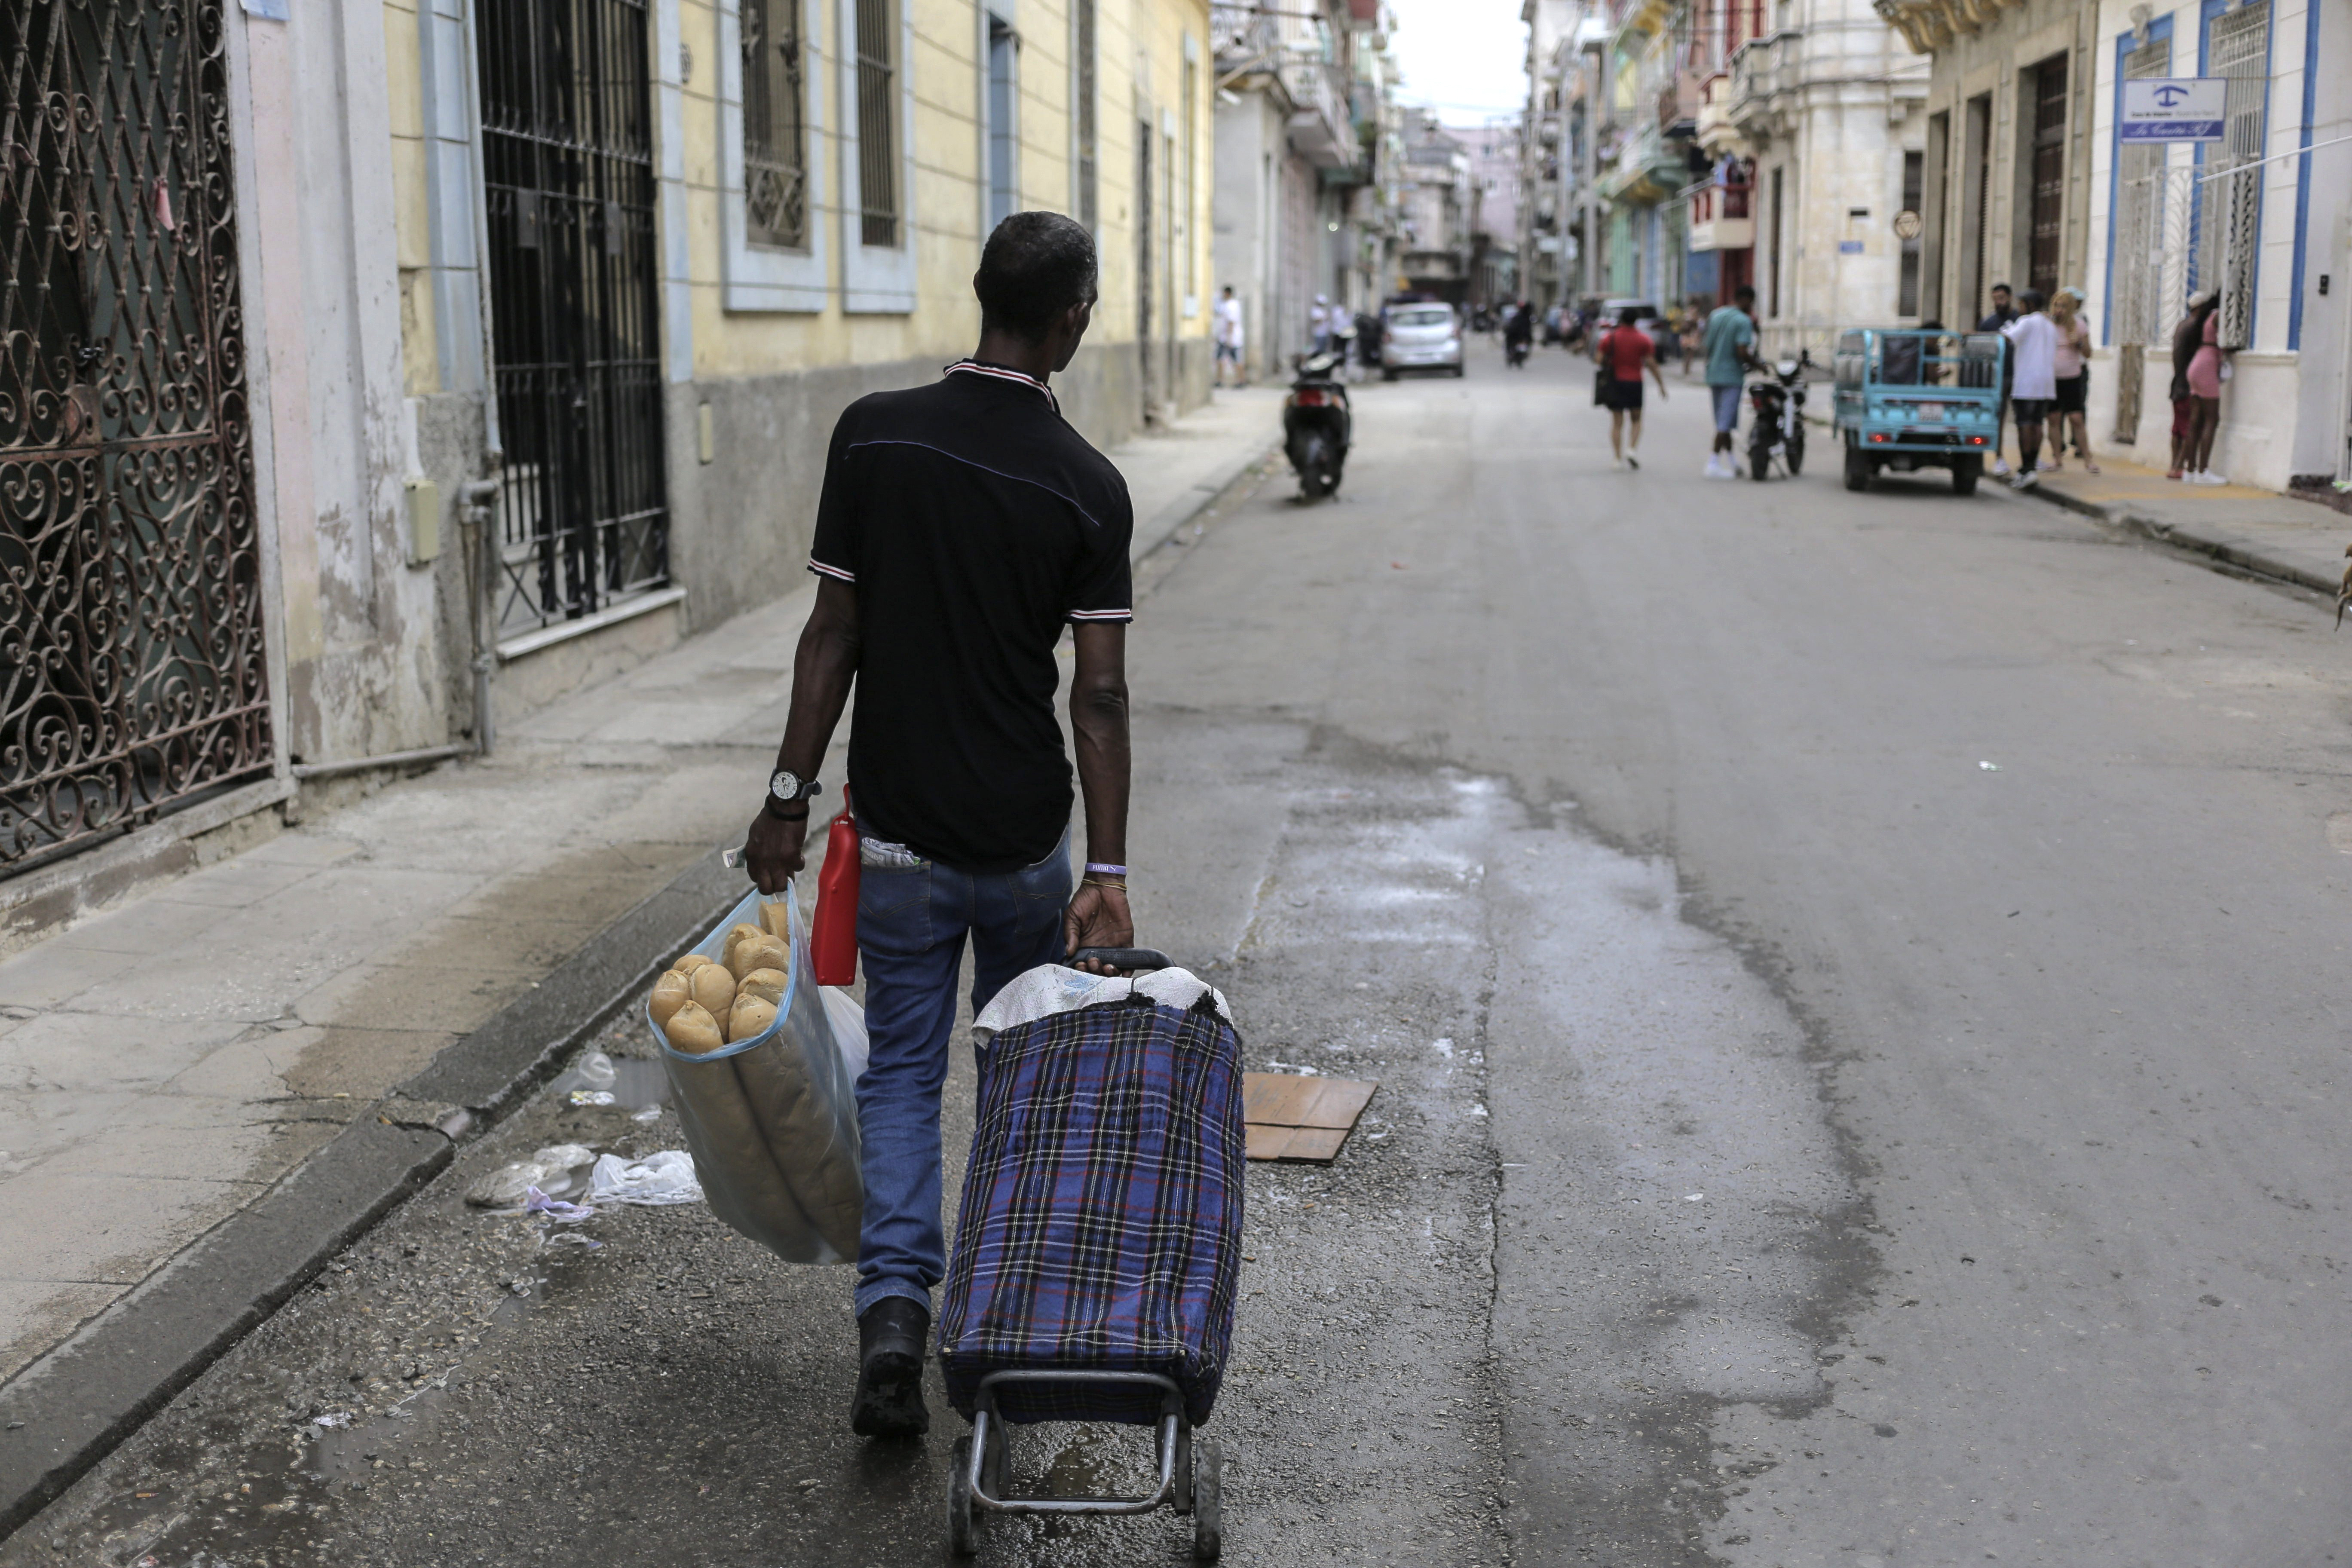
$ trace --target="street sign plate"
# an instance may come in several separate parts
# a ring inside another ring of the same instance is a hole
[[[1917,405],[1917,416],[1922,423],[1942,423],[1945,417],[1945,407],[1942,404],[1926,403]]]
[[[2125,142],[2211,142],[2222,140],[2226,117],[2226,78],[2152,78],[2123,80],[2119,138]]]

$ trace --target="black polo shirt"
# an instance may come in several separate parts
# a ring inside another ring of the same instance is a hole
[[[1072,773],[1053,705],[1059,680],[1055,650],[1066,621],[1130,621],[1132,510],[1122,474],[1064,420],[1048,388],[1021,372],[963,361],[930,386],[867,395],[844,412],[831,442],[809,569],[856,585],[861,642],[847,768],[857,816],[871,834],[955,868],[982,873],[1014,870],[1045,858],[1056,846],[1073,811]]]

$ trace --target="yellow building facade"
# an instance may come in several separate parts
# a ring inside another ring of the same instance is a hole
[[[1078,216],[1098,238],[1102,290],[1087,345],[1055,385],[1071,423],[1104,447],[1205,400],[1210,378],[1208,288],[1212,78],[1206,0],[390,0],[383,7],[409,491],[428,486],[452,544],[440,578],[446,637],[495,653],[493,705],[511,712],[801,584],[827,437],[840,409],[865,392],[919,384],[973,346],[980,321],[970,282],[986,234],[1006,212],[1042,207]],[[441,667],[463,671],[468,648],[451,647]],[[452,705],[471,700],[453,675]]]

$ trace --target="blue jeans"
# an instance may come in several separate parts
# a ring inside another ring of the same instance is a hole
[[[968,931],[976,963],[971,1002],[976,1014],[1014,976],[1064,957],[1063,916],[1073,889],[1067,831],[1053,853],[1026,868],[1010,873],[975,874],[913,857],[908,868],[861,865],[857,930],[865,973],[869,1058],[856,1087],[865,1193],[855,1305],[859,1315],[886,1296],[902,1296],[929,1307],[930,1289],[944,1276],[940,1103],[957,1006],[955,989]]]
[[[1717,433],[1736,433],[1744,386],[1740,384],[1718,384],[1710,383],[1710,389]]]

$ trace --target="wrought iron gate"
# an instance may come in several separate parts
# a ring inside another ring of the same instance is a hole
[[[509,637],[585,616],[667,581],[667,521],[658,337],[648,14],[644,0],[478,0],[478,17],[497,407],[505,464],[500,479],[500,571],[492,588],[499,634]]]
[[[222,0],[11,0],[0,8],[0,873],[13,872],[273,767],[241,327]]]

